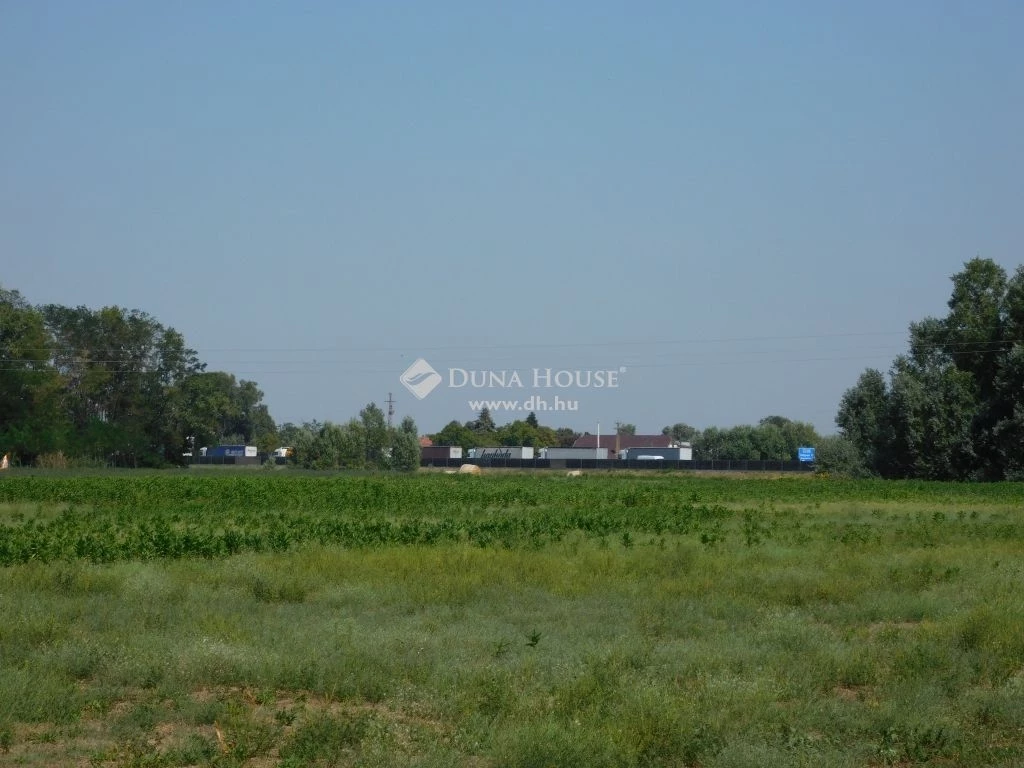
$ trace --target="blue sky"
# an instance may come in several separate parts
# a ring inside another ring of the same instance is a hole
[[[344,420],[393,391],[398,415],[413,415],[423,432],[472,417],[467,400],[526,398],[534,389],[437,390],[421,401],[408,394],[397,377],[420,356],[439,370],[625,369],[617,389],[549,393],[579,400],[576,413],[539,415],[543,422],[586,430],[623,420],[651,432],[671,423],[729,426],[780,413],[832,433],[838,400],[866,366],[885,368],[904,347],[909,322],[944,312],[952,275],[977,254],[1015,270],[1024,253],[1024,65],[1018,51],[1024,8],[1019,2],[538,3],[184,2],[39,2],[0,3],[0,282],[38,303],[139,308],[180,331],[209,365],[258,382],[277,421]]]

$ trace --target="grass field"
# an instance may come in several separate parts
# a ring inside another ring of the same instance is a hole
[[[567,477],[539,474],[320,477],[272,472],[233,474],[18,475],[0,478],[0,765],[53,766],[815,766],[1021,766],[1024,761],[1024,486],[841,481],[814,478],[740,479],[661,475]]]

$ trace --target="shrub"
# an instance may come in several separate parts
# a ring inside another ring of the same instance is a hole
[[[833,435],[822,438],[817,444],[816,448],[815,463],[819,470],[830,474],[849,477],[864,477],[869,474],[862,461],[855,445],[846,437],[839,435]]]

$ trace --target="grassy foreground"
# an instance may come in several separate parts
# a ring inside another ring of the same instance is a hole
[[[10,476],[0,480],[0,765],[151,766],[583,766],[1020,766],[1024,758],[1024,486],[740,479],[676,476],[314,477],[280,474],[218,475]]]

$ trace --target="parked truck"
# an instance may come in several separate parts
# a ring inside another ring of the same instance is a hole
[[[212,448],[204,449],[202,455],[215,458],[232,457],[238,458],[242,457],[247,458],[254,458],[258,456],[258,447],[245,445],[218,445]]]
[[[445,461],[451,459],[463,459],[463,450],[461,446],[444,446],[434,445],[432,446],[421,446],[421,461]]]
[[[676,461],[692,461],[692,447],[685,445],[678,447],[667,448],[661,447],[630,447],[620,452],[619,458],[628,460],[651,461],[667,460]]]
[[[605,460],[609,458],[609,451],[607,447],[595,448],[570,448],[551,447],[540,449],[538,455],[540,459],[557,460]]]
[[[468,451],[468,458],[473,459],[500,460],[505,459],[526,460],[530,460],[534,459],[534,448],[530,446],[501,446],[497,447],[473,448]]]

